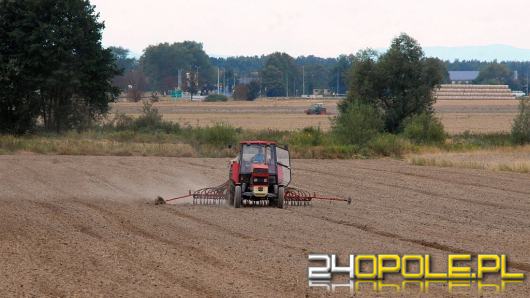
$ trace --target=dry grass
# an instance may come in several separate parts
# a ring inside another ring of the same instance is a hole
[[[512,123],[516,115],[515,113],[437,113],[444,125],[446,132],[450,134],[456,134],[468,131],[474,133],[487,133],[510,132]]]
[[[1,136],[0,141],[0,154],[13,153],[25,153],[29,152],[41,154],[80,155],[109,156],[158,156],[181,157],[196,157],[197,155],[193,147],[187,144],[157,143],[147,143],[121,142],[106,140],[83,139],[61,138],[47,138],[43,137],[21,138],[10,136]]]
[[[235,127],[240,127],[255,131],[264,129],[287,130],[291,131],[311,126],[320,128],[325,131],[331,130],[331,116],[307,115],[303,112],[312,104],[318,102],[324,102],[331,113],[336,113],[336,106],[339,101],[335,99],[322,99],[318,100],[308,99],[287,100],[283,99],[271,99],[269,100],[214,102],[199,102],[183,101],[171,102],[165,101],[159,102],[154,105],[163,116],[164,120],[175,122],[185,126],[200,127],[210,126],[216,123],[225,123]],[[113,107],[113,112],[119,112],[134,116],[140,115],[142,103],[115,103]]]
[[[506,171],[522,173],[530,173],[530,146],[524,146],[520,147],[503,147],[487,150],[479,150],[468,152],[442,152],[418,154],[409,156],[407,159],[410,164],[422,166],[428,166],[451,167],[464,168],[481,169],[497,171]]]
[[[287,130],[291,131],[301,129],[307,127],[319,127],[324,131],[329,131],[331,128],[330,116],[326,116],[316,115],[310,116],[303,114],[275,114],[265,113],[261,114],[257,113],[251,114],[230,114],[208,113],[200,113],[196,114],[164,114],[163,119],[169,121],[176,122],[184,126],[190,125],[193,127],[204,127],[211,126],[217,123],[227,123],[234,127],[241,127],[250,130],[261,130],[265,129],[282,130]]]
[[[174,102],[165,100],[155,104],[155,106],[163,116],[165,120],[173,121],[183,125],[187,125],[203,127],[220,122],[228,123],[235,127],[241,127],[253,130],[271,129],[286,130],[293,130],[311,126],[318,126],[325,131],[330,129],[332,116],[313,116],[304,114],[304,110],[314,103],[323,102],[330,113],[336,114],[338,99],[262,99],[255,101],[201,102],[180,101]],[[456,134],[468,131],[476,133],[509,132],[511,124],[516,114],[519,101],[515,100],[440,100],[434,106],[445,127],[447,132],[451,134]],[[142,103],[115,103],[113,107],[113,112],[120,112],[132,115],[140,115]]]

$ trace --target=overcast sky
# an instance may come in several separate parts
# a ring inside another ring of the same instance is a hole
[[[530,48],[530,6],[528,0],[446,0],[442,1],[420,0],[226,0],[152,0],[146,1],[124,0],[91,0],[105,23],[104,46],[123,46],[138,54],[149,44],[190,40],[202,42],[207,54],[218,56],[268,54],[275,51],[283,51],[295,56],[312,54],[331,58],[343,53],[353,53],[365,47],[386,48],[392,39],[401,32],[406,32],[415,38],[424,46],[460,46],[502,44],[523,48]]]

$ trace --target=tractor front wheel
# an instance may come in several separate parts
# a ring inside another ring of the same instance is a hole
[[[241,186],[235,186],[234,197],[234,207],[236,208],[240,208],[242,203],[242,199]]]
[[[283,187],[279,187],[278,190],[277,203],[277,207],[280,208],[284,208],[284,204],[285,188]]]

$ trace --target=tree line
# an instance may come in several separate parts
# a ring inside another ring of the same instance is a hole
[[[449,71],[480,71],[479,76],[474,83],[481,84],[503,84],[508,85],[513,90],[527,91],[528,78],[530,75],[530,61],[490,61],[468,60],[457,60],[451,61],[445,61],[446,66]]]
[[[0,0],[0,132],[22,134],[41,127],[48,131],[82,130],[103,117],[110,109],[109,103],[113,102],[121,92],[127,92],[131,98],[138,100],[146,90],[166,92],[180,85],[183,90],[193,94],[215,92],[221,87],[238,99],[253,99],[260,95],[274,97],[310,94],[312,89],[329,89],[336,93],[349,95],[341,106],[341,113],[337,119],[337,128],[341,122],[347,134],[375,121],[374,128],[388,132],[397,132],[404,129],[404,123],[416,115],[432,115],[432,89],[447,80],[447,68],[482,67],[478,81],[489,83],[514,83],[510,80],[512,68],[520,69],[521,78],[528,63],[504,62],[479,63],[473,61],[468,64],[458,61],[450,63],[426,57],[418,43],[404,33],[395,39],[386,53],[364,50],[354,55],[342,55],[336,58],[324,58],[313,56],[293,57],[285,53],[278,52],[265,56],[217,58],[207,56],[201,43],[190,41],[153,45],[146,48],[139,59],[132,57],[127,49],[118,47],[104,48],[101,42],[104,25],[88,0]],[[356,125],[347,124],[353,119],[362,119]],[[375,115],[363,121],[365,115]]]
[[[237,85],[246,85],[239,88],[249,88],[250,81],[259,85],[259,95],[270,97],[297,96],[313,93],[313,89],[326,89],[335,94],[347,94],[351,67],[356,55],[341,55],[335,58],[324,58],[311,55],[295,57],[280,52],[258,56],[210,57],[204,52],[201,42],[185,41],[171,44],[163,43],[147,47],[139,59],[130,57],[128,50],[120,47],[111,47],[120,68],[124,71],[124,75],[117,77],[113,82],[124,91],[132,92],[131,98],[138,100],[138,94],[147,91],[165,92],[180,86],[182,90],[193,94],[216,92],[218,88],[217,82],[219,74],[219,89],[224,93],[232,94]],[[530,62],[518,62],[512,61],[500,62],[494,61],[488,62],[475,60],[465,61],[466,60],[443,61],[447,70],[475,70],[481,72],[475,83],[480,84],[507,84],[514,90],[525,90],[527,83],[527,76],[530,71]],[[443,83],[450,83],[447,71],[443,79]]]
[[[327,89],[334,93],[345,94],[347,90],[348,71],[351,66],[353,55],[342,55],[336,58],[324,58],[313,56],[300,56],[295,58],[285,53],[276,52],[269,55],[255,56],[242,56],[222,58],[218,57],[210,57],[204,52],[202,44],[194,41],[186,41],[169,44],[163,43],[147,47],[139,59],[129,56],[129,50],[121,47],[110,47],[117,61],[118,66],[124,71],[123,75],[117,76],[114,80],[114,84],[124,91],[131,93],[131,98],[138,99],[136,90],[143,92],[148,91],[166,92],[175,89],[178,85],[184,91],[194,94],[217,92],[219,83],[219,89],[224,93],[232,94],[238,85],[246,85],[239,88],[251,88],[250,83],[259,84],[259,93],[263,96],[275,97],[284,96],[300,96],[304,94],[312,94],[313,89]]]

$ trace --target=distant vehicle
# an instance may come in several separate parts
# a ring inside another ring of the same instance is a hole
[[[512,91],[512,94],[515,95],[516,98],[518,98],[526,96],[526,94],[522,91]]]
[[[324,106],[323,103],[317,103],[310,106],[309,109],[305,110],[305,113],[308,115],[325,115],[327,114],[327,110]]]

